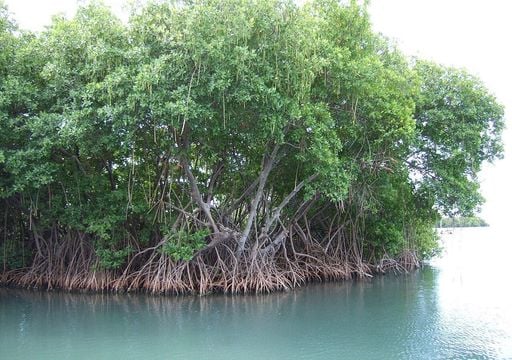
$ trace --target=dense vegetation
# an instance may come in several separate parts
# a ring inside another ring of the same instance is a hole
[[[293,287],[310,280],[341,279],[397,268],[411,268],[437,248],[434,227],[440,215],[469,215],[481,203],[476,176],[482,163],[502,155],[503,110],[478,79],[463,71],[403,56],[393,45],[372,31],[366,9],[355,2],[343,4],[333,0],[318,0],[299,6],[287,0],[200,0],[152,3],[134,10],[128,24],[123,24],[105,6],[94,4],[82,7],[73,19],[56,18],[48,29],[38,35],[18,29],[3,6],[0,15],[0,249],[1,283],[23,286],[74,289],[143,290],[153,292],[267,291]]]
[[[438,222],[437,227],[440,228],[468,227],[488,227],[489,225],[485,220],[479,217],[475,216],[466,216],[468,217],[461,216],[456,217],[444,217]]]

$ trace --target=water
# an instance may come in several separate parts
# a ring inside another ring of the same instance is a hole
[[[508,262],[512,247],[507,240],[506,233],[497,233],[491,229],[463,229],[444,236],[446,254],[425,269],[405,276],[383,276],[370,281],[312,285],[295,291],[262,296],[165,297],[134,295],[89,295],[35,292],[7,289],[0,289],[0,359],[315,359],[512,359],[512,306],[511,271]]]

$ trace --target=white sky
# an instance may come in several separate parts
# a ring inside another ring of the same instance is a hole
[[[465,68],[482,79],[502,104],[506,106],[508,115],[512,114],[512,93],[509,89],[512,83],[512,1],[501,0],[372,0],[370,8],[371,15],[375,30],[395,40],[406,54],[417,55],[444,64]],[[491,166],[486,166],[481,175],[483,195],[488,199],[482,213],[483,217],[493,225],[506,225],[510,223],[508,209],[512,204],[512,162],[509,158],[512,154],[512,130],[505,132],[506,159]],[[52,15],[62,13],[71,17],[76,10],[78,0],[4,0],[21,27],[39,31],[49,23]],[[104,0],[118,13],[122,12],[124,0]],[[512,128],[509,120],[507,119],[508,128]]]

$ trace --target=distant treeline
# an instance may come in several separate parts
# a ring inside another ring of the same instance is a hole
[[[473,216],[471,217],[458,217],[450,218],[446,217],[441,220],[438,224],[438,228],[466,227],[486,227],[490,225],[480,217]]]

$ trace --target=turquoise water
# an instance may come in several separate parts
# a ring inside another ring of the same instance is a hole
[[[507,261],[511,249],[505,233],[498,234],[491,229],[463,229],[444,236],[446,253],[430,266],[409,275],[376,277],[371,281],[311,285],[295,291],[259,296],[162,297],[135,295],[93,295],[35,292],[0,288],[0,359],[347,359],[512,359],[512,307],[511,270]]]

